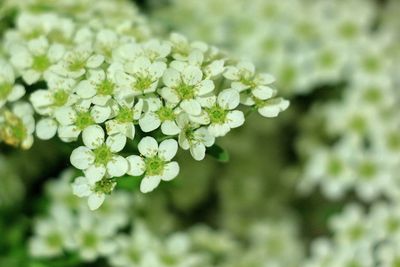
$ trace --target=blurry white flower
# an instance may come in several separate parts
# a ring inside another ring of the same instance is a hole
[[[16,101],[22,97],[25,93],[25,89],[22,85],[16,84],[15,83],[15,74],[13,69],[11,65],[5,61],[1,59],[0,60],[0,108],[4,106],[6,102],[12,102]]]

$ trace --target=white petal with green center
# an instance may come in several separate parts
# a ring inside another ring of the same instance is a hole
[[[147,193],[153,191],[159,184],[161,180],[161,177],[159,176],[147,176],[143,178],[140,185],[140,191],[143,193]]]
[[[98,209],[103,203],[105,199],[105,194],[101,193],[92,193],[88,198],[88,205],[91,211]]]
[[[139,121],[140,128],[141,128],[143,132],[150,132],[156,129],[160,126],[161,122],[157,115],[153,112],[149,112],[145,114]]]
[[[84,170],[84,173],[88,180],[90,184],[94,185],[96,182],[101,180],[104,176],[106,172],[106,168],[103,166],[101,166],[91,165],[88,169]]]
[[[272,99],[266,102],[265,103],[262,107],[258,109],[259,114],[265,117],[271,118],[269,117],[274,117],[278,116],[278,114],[288,108],[290,102],[281,98],[277,98],[279,99]]]
[[[239,105],[240,99],[240,95],[238,91],[234,89],[225,89],[227,90],[223,90],[218,96],[217,101],[220,106],[225,109],[230,110],[234,109],[235,108]]]
[[[200,115],[201,111],[201,106],[197,100],[191,99],[186,100],[186,99],[181,102],[180,107],[186,112],[191,115],[195,116]]]
[[[76,90],[77,95],[81,97],[82,98],[87,99],[92,97],[97,93],[96,88],[94,84],[87,80],[82,80],[77,86],[75,90]]]
[[[275,92],[275,90],[267,86],[258,86],[252,90],[252,94],[256,97],[262,100],[266,100],[274,96]]]
[[[97,125],[93,125],[88,127],[82,132],[82,139],[85,146],[89,148],[94,149],[98,147],[102,144],[104,143],[105,134],[103,129],[99,126]]]
[[[82,146],[81,146],[73,150],[73,151],[70,157],[71,164],[78,169],[82,170],[86,169],[91,165],[92,165],[95,159],[95,157],[93,153],[89,148]]]
[[[239,63],[238,66],[239,69],[244,70],[250,73],[250,74],[254,74],[255,70],[255,68],[254,64],[248,61],[243,61]]]
[[[168,139],[161,142],[158,149],[158,154],[160,158],[161,158],[165,161],[169,161],[176,155],[178,147],[178,144],[176,140],[172,139]]]
[[[51,92],[48,90],[37,90],[30,95],[30,100],[32,104],[36,110],[42,110],[50,106],[53,102],[52,95],[51,97]]]
[[[128,161],[124,158],[122,156],[116,155],[107,163],[107,172],[113,177],[120,177],[127,173],[129,166]]]
[[[235,128],[240,126],[243,125],[243,124],[245,120],[244,115],[242,111],[241,111],[236,110],[232,111],[227,114],[227,118],[226,118],[228,122],[230,128]]]
[[[58,136],[62,141],[67,142],[71,142],[77,140],[78,137],[81,132],[76,126],[72,125],[67,125],[69,126],[60,126],[58,129]]]
[[[156,155],[158,151],[158,144],[156,140],[152,137],[148,137],[150,136],[146,137],[145,137],[139,142],[138,147],[139,152],[146,157],[152,157]]]
[[[57,122],[52,119],[43,119],[39,121],[36,126],[36,133],[38,137],[39,138],[43,140],[48,140],[52,138],[56,134],[57,130],[57,126],[58,126]]]
[[[179,167],[178,163],[174,161],[175,162],[170,162],[165,165],[164,168],[163,175],[162,173],[161,179],[165,181],[169,181],[175,178],[179,173]]]
[[[157,78],[163,77],[162,76],[166,69],[166,64],[163,62],[154,62],[149,69],[150,75]]]
[[[117,135],[110,136],[107,138],[106,143],[110,150],[115,153],[119,152],[124,149],[124,148],[126,144],[126,137],[122,134],[115,134]]]
[[[110,107],[108,106],[97,106],[97,105],[93,107],[92,108],[90,112],[90,113],[92,117],[96,123],[100,124],[106,121],[110,116],[112,111]]]
[[[182,75],[182,79],[186,85],[195,85],[199,83],[202,79],[203,74],[201,70],[197,67],[193,66],[189,66],[183,70]]]
[[[127,172],[130,175],[134,176],[138,176],[142,175],[145,171],[145,163],[142,157],[135,155],[133,155],[126,158],[129,164],[129,168]]]
[[[90,195],[91,193],[91,189],[86,178],[87,177],[77,177],[72,184],[73,194],[79,197],[86,197]]]

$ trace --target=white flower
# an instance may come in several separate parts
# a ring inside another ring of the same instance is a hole
[[[11,62],[20,73],[21,73],[24,80],[27,84],[32,84],[42,79],[44,74],[48,71],[50,67],[54,65],[61,59],[64,54],[64,46],[56,44],[50,45],[47,39],[41,36],[40,38],[27,42],[27,46],[16,45],[10,48],[11,56]]]
[[[161,130],[163,134],[168,135],[175,135],[179,133],[181,129],[177,125],[175,121],[179,113],[179,109],[178,109],[172,104],[168,104],[163,105],[163,102],[158,98],[147,98],[146,100],[148,108],[143,117],[139,119],[139,124],[141,128],[144,132],[150,132],[156,129],[161,126]]]
[[[79,82],[75,90],[76,90],[77,95],[83,99],[90,100],[93,104],[101,106],[105,106],[112,98],[118,90],[118,85],[115,80],[115,74],[118,68],[118,65],[110,65],[107,70],[107,72],[101,69],[91,70],[88,73],[88,78]]]
[[[123,88],[118,94],[118,99],[125,99],[134,96],[142,95],[152,93],[156,91],[159,81],[163,74],[166,68],[166,64],[163,62],[156,62],[152,63],[147,57],[141,56],[136,59],[132,62],[125,63],[124,70],[117,73],[117,81],[120,87]]]
[[[90,102],[83,102],[78,105],[67,107],[63,107],[59,109],[55,112],[55,117],[57,121],[60,125],[58,129],[58,135],[61,140],[65,142],[71,142],[76,140],[82,131],[85,131],[88,127],[106,121],[110,117],[111,111],[111,107],[105,106],[106,107],[96,106],[89,108]]]
[[[63,252],[64,246],[66,242],[67,238],[70,233],[71,229],[65,225],[61,225],[59,221],[56,221],[51,218],[43,220],[39,220],[35,225],[35,230],[34,228],[35,236],[29,241],[29,251],[32,256],[37,257],[51,257],[60,256]]]
[[[81,176],[82,177],[77,177],[72,185],[73,191],[74,194],[79,197],[88,197],[87,202],[90,210],[95,210],[99,208],[103,203],[107,194],[110,194],[113,190],[116,184],[116,183],[113,179],[103,178],[98,179],[98,177],[92,176],[85,177]]]
[[[275,90],[268,86],[274,82],[275,82],[275,78],[268,74],[256,74],[254,65],[249,62],[243,61],[238,64],[237,67],[229,66],[223,76],[228,79],[233,81],[231,85],[232,88],[241,91],[248,89],[251,89],[252,94],[259,99],[264,100],[271,98],[273,95]]]
[[[207,101],[205,110],[206,110],[210,123],[208,127],[208,131],[215,137],[224,136],[229,132],[231,128],[236,128],[242,125],[245,120],[243,112],[238,110],[233,110],[239,105],[240,97],[239,92],[234,89],[225,89],[219,94],[217,98],[212,98],[208,103]]]
[[[2,108],[6,102],[12,102],[16,101],[22,97],[25,93],[25,88],[21,85],[15,84],[15,76],[14,71],[11,65],[5,61],[1,59],[0,60],[0,108]]]
[[[127,173],[133,176],[140,176],[144,174],[144,177],[141,182],[140,189],[144,194],[155,189],[159,184],[161,180],[165,181],[169,181],[175,178],[179,172],[179,166],[177,162],[170,160],[177,154],[178,144],[174,139],[165,140],[158,145],[157,141],[151,137],[145,137],[138,143],[138,149],[142,156],[133,155],[128,157],[127,159],[130,165],[129,169]]]
[[[215,141],[215,137],[209,133],[206,127],[200,127],[196,124],[192,124],[189,119],[186,115],[182,114],[181,116],[178,116],[177,122],[181,130],[178,140],[180,147],[185,150],[189,149],[192,156],[195,160],[201,160],[205,158],[206,147],[209,147],[213,145]]]
[[[124,175],[128,169],[128,163],[126,159],[116,153],[120,152],[125,146],[126,142],[126,138],[121,134],[110,136],[105,140],[105,134],[103,129],[99,125],[89,126],[82,134],[82,139],[85,146],[80,146],[73,151],[70,158],[72,165],[78,169],[83,170],[87,178],[88,176],[91,180],[98,181],[106,175],[113,177],[119,177]]]
[[[91,70],[99,68],[104,61],[104,56],[100,55],[94,53],[92,47],[89,45],[80,45],[71,50],[67,51],[61,61],[56,65],[52,67],[52,71],[53,71],[61,75],[77,79],[85,74],[87,70]]]
[[[173,104],[178,104],[188,114],[196,116],[201,114],[202,108],[199,100],[214,90],[214,85],[213,81],[207,79],[203,80],[203,74],[200,68],[190,65],[180,71],[170,68],[166,71],[163,77],[164,84],[167,85],[160,92],[161,96],[167,101]]]
[[[72,235],[73,235],[76,242],[76,249],[82,259],[86,262],[90,262],[95,260],[101,256],[108,256],[115,253],[117,247],[115,241],[113,240],[113,236],[115,233],[112,229],[108,229],[108,224],[103,221],[96,218],[93,213],[85,212],[87,213],[81,212],[77,220],[77,229],[73,231]]]
[[[133,100],[129,103],[119,105],[115,113],[115,117],[111,120],[106,121],[106,127],[108,135],[113,135],[121,133],[129,139],[133,139],[135,135],[135,123],[138,121],[142,114],[143,106],[143,100],[139,99],[135,106]]]

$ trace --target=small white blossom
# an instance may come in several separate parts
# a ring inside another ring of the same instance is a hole
[[[129,169],[127,173],[133,176],[139,176],[144,175],[140,185],[140,189],[144,194],[153,190],[159,185],[161,180],[165,181],[169,181],[175,178],[179,172],[179,166],[177,162],[171,160],[175,155],[177,153],[178,145],[176,141],[172,139],[162,141],[159,145],[155,139],[151,137],[145,137],[138,143],[138,149],[142,156],[133,155],[128,157],[127,159],[130,165]]]
[[[21,98],[25,93],[25,89],[22,85],[16,84],[15,83],[15,74],[13,69],[11,65],[5,61],[1,59],[0,60],[0,108],[1,108],[8,102],[14,102]]]

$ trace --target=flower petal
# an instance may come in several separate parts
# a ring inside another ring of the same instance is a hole
[[[168,139],[161,142],[158,149],[158,155],[165,161],[169,161],[176,155],[178,147],[178,144],[176,140],[172,139]]]
[[[139,142],[138,147],[139,152],[143,155],[147,157],[151,157],[156,155],[158,151],[158,144],[156,140],[152,137],[148,137],[145,137]]]
[[[97,166],[93,165],[88,168],[89,169],[84,170],[84,173],[88,180],[91,185],[93,185],[104,177],[106,170],[104,166]]]
[[[92,193],[88,198],[88,205],[91,211],[98,209],[103,203],[105,199],[105,194],[103,193]]]
[[[77,148],[71,153],[70,160],[71,164],[78,169],[83,170],[87,169],[94,162],[95,158],[91,150],[86,147],[82,146],[81,146]]]
[[[161,180],[161,177],[159,176],[147,176],[143,178],[140,185],[140,191],[143,193],[147,193],[153,191],[159,184]]]
[[[104,131],[100,126],[96,125],[92,125],[83,130],[82,137],[83,143],[89,148],[94,149],[98,147],[102,144],[104,143],[105,134]]]
[[[36,126],[36,133],[39,138],[43,140],[48,140],[52,138],[56,134],[57,130],[57,123],[52,119],[43,119],[39,121]]]
[[[115,135],[107,137],[106,144],[110,149],[113,153],[119,152],[125,147],[126,143],[126,137],[122,134],[117,134]]]
[[[127,172],[127,174],[134,176],[138,176],[142,175],[145,171],[145,163],[142,157],[135,155],[133,155],[126,158],[129,164],[129,168]]]
[[[161,179],[165,181],[169,181],[175,178],[179,173],[180,168],[179,167],[178,163],[174,161],[175,162],[170,162],[164,166],[164,171],[162,176]]]
[[[120,177],[127,173],[129,167],[128,162],[124,157],[117,155],[113,157],[111,161],[107,163],[107,172],[113,177]]]

